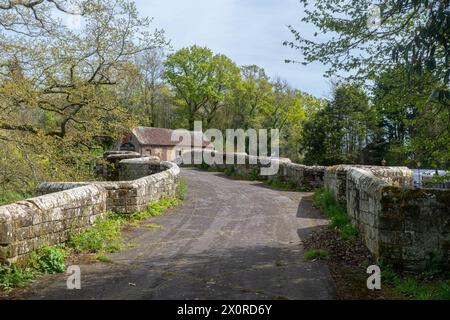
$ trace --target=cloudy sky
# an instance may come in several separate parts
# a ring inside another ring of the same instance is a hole
[[[223,53],[240,65],[255,64],[264,68],[270,77],[279,77],[288,81],[292,87],[308,92],[320,98],[329,94],[329,84],[323,76],[325,68],[319,64],[304,66],[297,64],[285,64],[284,59],[300,59],[299,52],[283,46],[282,42],[292,38],[287,26],[291,24],[305,35],[312,35],[315,31],[310,27],[300,22],[302,15],[302,7],[297,0],[135,0],[141,15],[154,17],[154,26],[165,29],[167,36],[171,41],[173,48],[177,49],[195,44],[208,47],[217,53]]]

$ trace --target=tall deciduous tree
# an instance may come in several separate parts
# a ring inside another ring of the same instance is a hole
[[[384,144],[384,156],[391,165],[407,165],[416,166],[419,161],[423,167],[446,168],[450,165],[450,110],[441,102],[428,100],[428,94],[431,89],[439,85],[439,81],[429,73],[425,73],[421,76],[410,77],[405,67],[397,67],[382,73],[375,78],[373,89],[373,103],[379,117],[379,130],[378,134],[380,143]]]
[[[9,1],[0,8],[0,139],[9,143],[14,152],[0,155],[4,163],[12,162],[23,163],[23,171],[30,167],[30,181],[38,182],[48,177],[49,172],[62,179],[66,176],[78,171],[89,156],[107,139],[113,140],[127,127],[131,118],[126,109],[121,104],[116,91],[117,85],[124,81],[137,54],[166,44],[162,30],[148,32],[151,19],[139,17],[134,3],[126,0],[99,0],[74,2],[80,7],[80,29],[69,29],[58,16],[76,13],[68,12],[69,1],[25,1]],[[8,184],[11,179],[0,177],[0,182]],[[16,161],[22,158],[30,161]],[[61,12],[56,14],[55,8]]]
[[[301,146],[305,154],[305,162],[309,164],[315,164],[332,165],[346,163],[360,163],[364,162],[363,150],[372,140],[375,121],[375,114],[373,109],[369,107],[368,98],[360,88],[354,85],[345,84],[339,85],[334,89],[333,98],[327,105],[312,116],[305,124]]]
[[[181,102],[182,110],[186,115],[189,129],[193,129],[195,120],[203,120],[208,127],[221,107],[223,107],[226,94],[229,92],[233,82],[239,77],[239,70],[235,64],[227,57],[219,54],[214,55],[212,51],[203,47],[193,46],[188,48],[184,48],[169,56],[165,64],[165,75],[168,81],[175,91],[177,97]]]
[[[304,63],[319,61],[330,66],[327,75],[334,75],[343,72],[357,72],[351,77],[365,80],[367,76],[372,76],[382,69],[389,68],[399,64],[405,64],[410,74],[421,74],[425,70],[441,81],[434,89],[432,95],[448,102],[450,95],[448,88],[450,73],[450,41],[450,0],[394,0],[384,1],[362,0],[300,0],[306,12],[303,21],[314,25],[318,31],[315,35],[317,40],[308,39],[298,30],[291,26],[290,28],[295,39],[291,41],[286,41],[285,45],[301,50],[304,58]]]

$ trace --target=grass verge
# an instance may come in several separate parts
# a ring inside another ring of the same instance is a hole
[[[342,299],[407,299],[430,300],[450,300],[450,275],[448,271],[448,266],[438,259],[432,263],[424,273],[405,273],[401,274],[388,265],[381,265],[382,277],[382,292],[368,290],[365,286],[366,268],[370,265],[375,263],[370,253],[357,236],[357,232],[351,224],[345,208],[341,207],[337,202],[332,191],[325,189],[320,189],[315,192],[313,199],[315,204],[331,221],[329,227],[314,234],[305,242],[306,252],[305,257],[315,259],[319,250],[326,250],[329,254],[327,261],[334,278],[337,283],[337,287]]]
[[[147,210],[138,212],[128,215],[122,215],[111,213],[108,214],[105,219],[97,222],[95,226],[81,233],[72,236],[69,242],[69,246],[74,249],[77,253],[95,253],[100,254],[110,253],[118,251],[122,248],[122,235],[121,230],[124,225],[131,224],[135,225],[151,217],[156,217],[160,216],[168,209],[179,204],[179,200],[174,198],[168,198],[152,203],[148,206]]]
[[[346,208],[343,207],[338,204],[335,198],[333,191],[329,189],[322,188],[316,190],[313,197],[314,203],[331,221],[329,226],[339,231],[340,237],[344,240],[352,240],[357,236],[357,232],[355,228],[351,225],[350,219],[347,214]]]
[[[67,255],[67,250],[63,247],[56,247],[42,246],[38,251],[33,252],[28,262],[24,266],[12,265],[10,266],[0,265],[0,290],[8,291],[16,287],[23,287],[32,281],[37,276],[43,274],[51,274],[65,272],[65,259]]]
[[[439,272],[429,269],[422,273],[417,273],[401,274],[397,272],[391,267],[388,265],[381,265],[382,277],[382,281],[386,284],[392,286],[397,291],[411,299],[418,300],[450,300],[450,275],[448,270],[442,270]]]
[[[31,254],[26,264],[22,265],[0,265],[0,289],[7,291],[19,287],[23,287],[31,282],[38,276],[44,274],[64,273],[66,267],[65,264],[66,257],[71,253],[95,254],[96,260],[107,263],[114,263],[106,254],[120,250],[122,247],[122,227],[128,224],[133,224],[141,222],[151,217],[156,217],[162,215],[166,210],[179,204],[180,199],[174,198],[160,200],[153,203],[148,206],[147,210],[129,215],[121,215],[112,213],[108,213],[105,218],[97,222],[95,226],[83,232],[73,235],[65,246],[44,246]],[[160,226],[155,224],[151,224],[151,228],[160,228]],[[185,191],[178,194],[181,198]]]

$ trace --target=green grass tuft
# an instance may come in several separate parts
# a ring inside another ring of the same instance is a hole
[[[331,220],[330,227],[338,230],[340,235],[341,239],[346,240],[350,240],[354,239],[357,235],[357,231],[351,224],[350,219],[347,214],[346,209],[339,205],[336,200],[333,191],[329,189],[322,188],[316,190],[313,197],[315,205],[320,208],[323,213]]]
[[[96,259],[101,262],[106,263],[113,263],[113,260],[104,254],[103,253],[99,253],[98,255],[97,253]]]
[[[306,260],[311,261],[309,260],[314,260],[319,259],[317,260],[326,259],[329,257],[329,253],[327,250],[323,249],[312,249],[307,251],[306,251],[304,256]]]
[[[439,279],[429,282],[420,281],[411,276],[402,276],[395,272],[391,266],[385,265],[381,265],[382,277],[382,282],[393,287],[397,291],[412,299],[419,300],[450,300],[450,280],[446,279]]]
[[[177,199],[182,200],[180,201],[185,200],[185,199],[187,195],[187,186],[186,182],[184,178],[181,178],[179,182],[179,184],[177,188],[176,195]]]

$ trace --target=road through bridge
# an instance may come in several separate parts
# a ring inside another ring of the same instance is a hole
[[[317,227],[327,223],[312,206],[311,193],[280,191],[269,188],[260,182],[234,180],[222,174],[190,169],[181,169],[188,186],[188,193],[184,202],[178,207],[170,210],[163,216],[151,219],[152,223],[159,224],[161,228],[136,227],[125,231],[125,249],[109,255],[113,263],[100,262],[81,264],[81,290],[68,290],[66,286],[67,275],[63,274],[43,277],[19,295],[24,299],[331,299],[335,298],[334,285],[326,265],[319,261],[305,261],[302,240]]]

